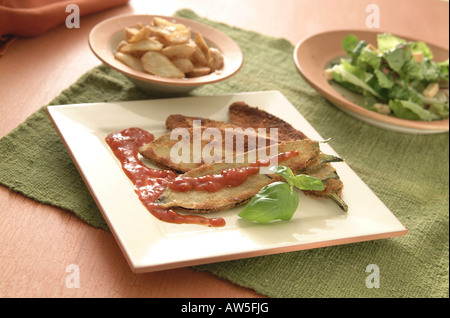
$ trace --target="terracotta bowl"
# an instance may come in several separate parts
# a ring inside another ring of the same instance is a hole
[[[341,46],[342,39],[349,34],[355,34],[360,40],[364,39],[369,43],[376,45],[377,32],[373,31],[349,30],[336,31],[326,32],[314,35],[298,43],[295,48],[294,53],[294,62],[299,72],[306,81],[328,100],[343,111],[353,116],[370,124],[386,129],[408,133],[439,133],[449,131],[449,120],[427,121],[417,121],[402,119],[378,113],[368,110],[357,104],[357,96],[326,80],[324,73],[325,68],[334,60],[345,55],[345,53]],[[436,61],[443,61],[447,59],[449,55],[448,50],[434,45],[429,45],[433,52]],[[408,40],[416,41],[418,40],[399,36]]]
[[[195,21],[177,17],[173,17],[149,15],[126,15],[111,18],[101,22],[92,29],[89,35],[89,45],[93,53],[105,64],[123,74],[138,87],[147,92],[161,94],[181,94],[186,93],[200,86],[214,83],[225,80],[229,78],[239,71],[243,63],[243,55],[239,46],[229,37],[225,34],[213,28]],[[115,59],[114,54],[118,43],[125,39],[125,28],[135,26],[140,22],[144,25],[151,24],[154,17],[159,17],[182,24],[190,28],[193,34],[197,32],[201,33],[210,47],[214,47],[218,49],[222,52],[224,59],[224,64],[223,68],[208,75],[194,78],[186,78],[180,79],[164,78],[135,70]]]

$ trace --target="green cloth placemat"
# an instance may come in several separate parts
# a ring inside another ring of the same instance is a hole
[[[374,241],[196,266],[196,270],[208,271],[218,276],[271,297],[449,297],[449,291],[449,218],[449,134],[419,135],[396,133],[367,125],[338,110],[306,84],[295,68],[292,57],[294,45],[283,39],[274,38],[203,19],[189,10],[180,10],[177,15],[199,21],[212,26],[231,36],[241,47],[245,56],[244,66],[237,75],[226,81],[197,89],[191,95],[198,96],[269,90],[280,90],[324,138],[332,138],[330,144],[369,186],[409,230],[407,236]],[[43,107],[0,141],[0,183],[41,203],[53,205],[74,213],[87,223],[105,230],[109,229],[48,117]],[[88,72],[53,101],[51,105],[148,99],[153,98],[139,91],[122,75],[101,65]],[[367,288],[366,283],[371,273],[365,270],[370,263],[379,266],[380,288]]]

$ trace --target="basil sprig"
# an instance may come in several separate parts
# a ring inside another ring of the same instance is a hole
[[[313,190],[320,191],[324,190],[324,186],[321,180],[304,174],[295,175],[289,167],[283,166],[271,167],[271,171],[283,177],[287,182],[276,181],[262,188],[241,211],[238,215],[242,218],[260,223],[267,223],[278,219],[286,221],[290,220],[297,209],[299,202],[299,196],[295,191],[295,187],[301,190]]]

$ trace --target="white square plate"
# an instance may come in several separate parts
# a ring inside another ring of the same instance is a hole
[[[298,210],[290,222],[281,221],[268,224],[256,224],[237,217],[240,208],[213,214],[218,217],[223,217],[227,224],[223,227],[210,227],[188,224],[172,224],[159,221],[143,206],[134,191],[133,185],[123,172],[120,164],[104,140],[109,133],[136,126],[152,133],[157,137],[166,133],[165,120],[171,114],[206,117],[227,122],[229,105],[236,101],[243,101],[252,106],[257,106],[287,121],[313,139],[324,140],[283,95],[278,90],[218,96],[176,98],[156,100],[48,106],[48,113],[107,222],[131,267],[134,272],[145,272],[265,255],[406,235],[407,230],[392,213],[346,163],[335,163],[334,165],[344,184],[343,197],[350,209],[346,214],[331,200],[312,199],[301,194]],[[328,144],[321,144],[323,153],[338,155]]]

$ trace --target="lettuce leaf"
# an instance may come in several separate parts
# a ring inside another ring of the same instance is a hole
[[[378,69],[377,68],[374,72],[377,78],[380,87],[389,89],[393,87],[395,83],[394,82],[391,78],[390,78],[382,71]]]
[[[431,60],[435,57],[434,56],[430,48],[425,42],[421,41],[417,41],[417,42],[412,43],[411,48],[411,52],[414,53],[418,52],[422,53],[424,57],[426,57]]]
[[[370,86],[366,83],[366,81],[361,78],[361,72],[356,72],[360,70],[348,64],[348,61],[342,60],[342,63],[334,66],[333,68],[333,72],[340,76],[341,80],[348,82],[369,92],[373,95],[381,98],[381,96]],[[370,74],[366,75],[370,77]],[[365,72],[363,75],[366,76]]]
[[[373,70],[379,69],[381,65],[382,61],[382,57],[372,50],[366,47],[360,52],[360,54],[358,60],[356,64],[361,66],[366,69],[367,69],[367,65],[368,66]]]
[[[390,107],[397,117],[405,119],[414,120],[419,120],[430,121],[440,119],[440,117],[434,113],[424,108],[420,105],[411,101],[403,100],[392,100],[388,102]]]
[[[449,102],[447,101],[445,102],[438,102],[430,104],[430,110],[439,116],[446,119],[447,118],[449,118]]]
[[[398,46],[407,43],[407,41],[391,34],[385,33],[383,34],[378,34],[377,37],[377,46],[379,51],[384,53],[384,52],[392,50]]]
[[[406,62],[412,59],[411,52],[411,51],[402,46],[400,46],[390,51],[386,52],[384,56],[388,64],[394,71],[398,73],[402,73],[402,69]]]
[[[347,54],[351,54],[352,52],[357,46],[359,42],[359,40],[355,35],[351,34],[350,34],[343,39],[341,43],[342,47]]]
[[[449,59],[448,59],[445,61],[436,63],[436,64],[439,68],[440,72],[440,80],[444,81],[448,83],[449,81]]]
[[[438,83],[442,87],[449,82],[449,59],[441,62],[433,61],[433,53],[430,47],[423,41],[411,42],[391,34],[377,34],[377,49],[353,35],[347,35],[342,42],[342,46],[350,58],[341,59],[341,63],[333,66],[333,80],[345,88],[362,95],[360,105],[370,110],[376,111],[373,105],[377,103],[388,104],[392,110],[392,115],[401,118],[413,120],[435,120],[448,118],[448,95],[444,98],[426,97],[422,93],[430,83]],[[414,54],[419,51],[423,56],[423,60],[417,61]]]

